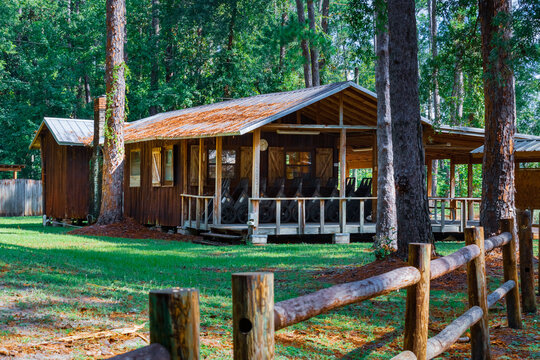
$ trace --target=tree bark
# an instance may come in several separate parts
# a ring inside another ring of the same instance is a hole
[[[159,0],[152,0],[152,38],[153,42],[152,44],[153,48],[152,65],[150,77],[150,86],[151,96],[153,104],[149,109],[149,115],[155,115],[160,111],[159,107],[156,103],[156,93],[159,88],[159,62],[160,58],[159,51],[160,22],[159,17]]]
[[[329,20],[328,22],[329,16],[329,8],[330,0],[322,0],[321,5],[321,28],[323,33],[327,35],[328,35],[329,31]],[[322,71],[326,63],[326,60],[323,56],[319,61],[319,74],[323,72]]]
[[[452,105],[451,121],[452,125],[459,125],[463,115],[463,104],[464,98],[463,81],[463,72],[461,63],[461,59],[457,59],[454,75],[454,80],[452,92]]]
[[[420,118],[420,109],[418,91],[418,65],[417,56],[418,50],[415,11],[415,3],[408,0],[388,0],[389,46],[390,61],[389,63],[390,99],[392,119],[392,132],[394,152],[394,167],[396,187],[396,201],[398,232],[398,254],[403,257],[408,256],[408,243],[413,242],[432,242],[433,237],[429,215],[426,184],[425,165],[425,157],[422,139],[422,128]]]
[[[238,13],[237,2],[233,0],[233,7],[231,13],[231,19],[229,25],[229,32],[228,36],[227,53],[228,51],[225,67],[226,65],[226,71],[228,75],[227,78],[230,78],[231,67],[231,63],[232,59],[231,58],[234,42],[234,35],[235,37],[234,29],[235,29],[237,13]],[[224,89],[224,98],[231,98],[231,89],[229,84],[225,84]]]
[[[375,245],[380,246],[388,241],[393,248],[397,250],[397,221],[393,158],[392,129],[390,102],[389,64],[388,43],[387,8],[385,0],[376,0],[375,8],[376,56],[377,56],[376,71],[377,111],[377,162],[378,166],[377,191],[377,213],[376,238]]]
[[[280,41],[279,63],[278,68],[278,72],[281,74],[283,70],[283,64],[284,62],[286,49],[284,39],[281,38]],[[281,30],[283,31],[288,20],[288,14],[286,10],[283,10],[282,14],[281,15]]]
[[[106,119],[104,133],[103,176],[101,209],[98,224],[108,224],[120,221],[123,216],[123,205],[122,201],[123,195],[124,141],[124,132],[123,128],[125,116],[125,82],[124,73],[125,69],[124,54],[125,20],[125,0],[106,0],[107,39],[106,58],[106,92],[107,98]]]
[[[433,107],[434,121],[438,124],[440,121],[440,97],[439,93],[438,72],[438,64],[436,63],[438,54],[437,37],[437,21],[436,16],[437,0],[428,0],[428,9],[430,20],[429,22],[430,38],[433,66],[432,74],[433,88]]]
[[[303,0],[296,0],[297,10],[298,16],[298,20],[302,28],[300,38],[300,42],[302,51],[302,55],[304,59],[303,68],[304,77],[306,88],[312,87],[312,81],[310,65],[310,57],[308,45],[307,41],[304,36],[304,30],[305,20],[304,7]]]
[[[484,73],[485,121],[485,135],[483,165],[482,198],[480,220],[488,237],[497,232],[499,219],[515,218],[514,191],[515,193],[514,172],[515,96],[513,71],[510,65],[511,55],[509,51],[511,35],[511,30],[509,22],[511,7],[511,0],[479,0],[479,13],[481,24],[483,69]]]
[[[319,51],[315,41],[310,41],[311,70],[312,70],[312,86],[320,86],[319,63]],[[310,30],[312,38],[316,36],[315,15],[315,9],[313,0],[308,0],[307,2],[309,25]]]

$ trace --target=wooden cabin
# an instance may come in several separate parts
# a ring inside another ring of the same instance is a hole
[[[105,97],[97,97],[94,102],[94,120],[45,117],[35,135],[29,149],[41,149],[42,178],[43,194],[43,215],[49,219],[61,221],[69,220],[80,223],[84,220],[96,220],[89,218],[90,212],[90,162],[92,157],[94,132],[99,131],[99,144],[103,144],[103,127],[106,106]]]
[[[247,231],[256,238],[272,235],[375,233],[377,154],[376,129],[376,95],[352,82],[343,82],[293,91],[254,96],[159,114],[126,124],[125,139],[124,213],[141,223],[180,228],[191,231],[227,234]],[[32,146],[41,147],[44,160],[44,178],[57,177],[49,180],[46,190],[65,210],[57,211],[51,204],[46,207],[51,216],[61,217],[69,214],[64,203],[76,203],[82,210],[87,206],[83,194],[89,193],[84,182],[76,184],[66,179],[75,168],[65,165],[62,157],[43,145],[80,147],[79,163],[81,176],[87,177],[89,150],[82,145],[91,143],[91,120],[87,132],[76,137],[85,141],[60,142],[54,126],[44,121]],[[451,159],[452,171],[456,164],[474,164],[482,161],[471,152],[483,144],[483,129],[442,126],[436,130],[428,121],[422,120],[427,165],[434,159]],[[469,197],[456,199],[452,187],[448,198],[432,198],[434,231],[447,232],[461,231],[475,218],[472,204],[481,200],[472,197],[472,175],[469,175]],[[372,168],[372,178],[349,179],[349,169]],[[69,186],[78,187],[80,199],[66,199],[72,192]],[[522,140],[540,138],[517,134],[515,139]],[[57,200],[59,189],[64,189],[62,202]],[[452,209],[450,219],[444,207]],[[71,126],[79,124],[79,120],[71,120]],[[432,183],[428,175],[428,189]]]
[[[41,149],[43,197],[43,213],[49,218],[61,220],[66,219],[74,219],[81,220],[87,218],[88,212],[89,164],[92,152],[85,139],[93,137],[94,120],[54,118],[45,117],[31,144],[29,149]]]

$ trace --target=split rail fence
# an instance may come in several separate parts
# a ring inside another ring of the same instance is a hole
[[[505,297],[508,326],[517,329],[522,328],[522,321],[516,253],[516,240],[513,235],[514,219],[501,220],[501,234],[484,240],[483,227],[467,228],[465,232],[466,246],[447,256],[431,260],[431,244],[409,244],[409,265],[364,280],[336,285],[313,293],[274,303],[274,276],[271,272],[232,273],[233,332],[234,359],[253,360],[274,359],[274,332],[334,309],[360,302],[401,289],[407,288],[404,336],[404,351],[392,359],[432,359],[449,349],[467,329],[471,328],[471,359],[490,359],[490,342],[488,318],[488,309]],[[177,359],[199,359],[199,334],[200,318],[198,290],[193,288],[177,288],[149,292],[150,335],[151,345],[113,358],[117,360],[124,359],[150,359],[154,360]],[[465,265],[467,266],[467,276],[469,309],[436,335],[428,339],[430,282]],[[520,262],[523,308],[527,312],[535,312],[534,273],[532,266],[532,238],[530,213],[526,212],[519,217]],[[487,287],[485,253],[498,247],[502,248],[504,274],[504,283],[491,294],[487,295]]]

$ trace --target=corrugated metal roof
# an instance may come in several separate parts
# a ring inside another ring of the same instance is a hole
[[[349,81],[292,91],[260,95],[163,113],[126,124],[125,141],[130,142],[158,139],[173,139],[203,137],[221,135],[239,135],[244,134],[300,109],[348,88],[354,88],[376,104],[376,94]]]
[[[540,152],[540,137],[536,136],[528,135],[526,136],[535,137],[531,139],[515,139],[514,144],[515,153],[520,152]],[[481,146],[471,151],[471,154],[483,154],[484,150],[484,146]]]
[[[459,126],[441,125],[437,127],[436,126],[435,131],[442,133],[451,134],[455,134],[459,135],[459,134],[471,136],[484,137],[485,129],[481,128]],[[526,140],[540,140],[540,136],[532,135],[527,134],[515,133],[515,139]]]
[[[90,145],[93,138],[94,124],[94,120],[89,120],[65,118],[57,118],[45,117],[30,146],[31,149],[39,147],[37,143],[39,139],[39,135],[45,125],[47,127],[59,145],[81,146]],[[103,143],[103,139],[100,139],[100,143]]]

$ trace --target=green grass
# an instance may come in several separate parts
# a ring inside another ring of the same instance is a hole
[[[0,347],[15,341],[20,344],[34,343],[84,331],[96,331],[142,324],[147,321],[147,294],[150,289],[174,287],[197,287],[201,292],[201,356],[206,359],[231,359],[231,298],[230,273],[235,272],[266,270],[275,272],[275,297],[278,301],[305,294],[330,285],[320,277],[321,271],[330,269],[343,271],[352,266],[362,266],[374,260],[369,244],[334,245],[322,244],[269,245],[264,247],[244,246],[215,247],[168,241],[75,236],[66,234],[68,229],[53,227],[42,227],[39,218],[0,218]],[[349,359],[390,358],[397,353],[396,344],[401,344],[405,290],[325,314],[278,332],[276,350],[278,359],[333,359],[348,353]],[[465,309],[465,293],[448,293],[432,291],[432,305],[438,309],[447,309],[451,320]],[[75,343],[69,351],[76,358],[88,357],[88,345]],[[464,245],[459,243],[438,244],[438,251],[445,255]],[[362,344],[362,350],[356,350]]]

